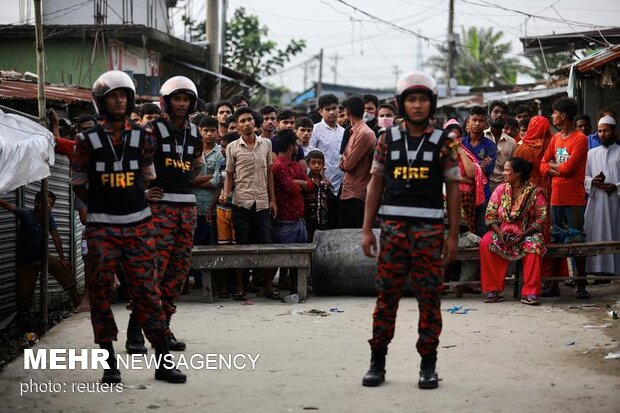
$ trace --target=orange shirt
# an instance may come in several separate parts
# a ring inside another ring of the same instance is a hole
[[[556,133],[549,144],[541,162],[540,170],[543,175],[547,175],[551,168],[547,162],[556,162],[559,166],[559,176],[551,176],[551,206],[586,206],[586,201],[584,184],[588,147],[588,139],[586,135],[576,130],[564,139],[561,132]]]

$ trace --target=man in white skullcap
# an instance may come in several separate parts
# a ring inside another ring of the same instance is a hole
[[[585,185],[586,191],[589,195],[584,218],[584,223],[587,241],[591,242],[620,241],[620,146],[617,142],[616,131],[616,120],[610,116],[603,116],[598,123],[598,133],[601,145],[589,151],[587,160]],[[587,258],[586,268],[587,274],[600,273],[606,275],[620,275],[620,254],[607,254]]]

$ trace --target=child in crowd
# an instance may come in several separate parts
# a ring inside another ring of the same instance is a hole
[[[521,145],[522,140],[525,136],[527,132],[529,126],[530,120],[530,118],[527,118],[520,121],[519,122],[519,139],[517,143]]]
[[[309,169],[309,177],[313,182],[315,188],[314,192],[304,194],[305,198],[305,215],[306,225],[308,233],[309,241],[312,242],[315,229],[323,230],[327,229],[327,211],[328,206],[327,202],[328,192],[331,185],[328,180],[324,177],[325,161],[324,154],[319,150],[310,150],[306,158]]]
[[[508,117],[505,122],[504,125],[502,132],[503,133],[513,138],[517,143],[521,140],[519,133],[519,124],[516,118],[512,117]]]

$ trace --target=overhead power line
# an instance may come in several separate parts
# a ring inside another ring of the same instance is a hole
[[[372,19],[382,23],[391,27],[401,32],[409,34],[427,41],[430,44],[437,48],[439,48],[433,39],[430,38],[412,30],[398,25],[388,20],[379,17],[362,10],[355,6],[343,0],[336,0],[337,2],[342,4]]]

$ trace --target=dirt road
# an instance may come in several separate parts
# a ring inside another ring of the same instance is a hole
[[[188,343],[187,357],[205,353],[260,355],[253,371],[248,363],[244,370],[193,369],[188,371],[188,384],[174,385],[155,381],[150,370],[121,370],[125,387],[122,393],[100,392],[86,393],[77,391],[73,383],[95,382],[102,374],[98,370],[24,370],[23,357],[16,360],[0,375],[0,412],[67,412],[173,411],[178,412],[298,412],[312,410],[327,412],[522,412],[526,411],[573,412],[617,412],[620,405],[620,360],[602,360],[607,353],[619,350],[620,321],[607,318],[605,306],[620,301],[620,284],[592,287],[593,298],[587,306],[569,297],[546,301],[542,307],[528,307],[510,300],[499,304],[482,304],[480,297],[448,298],[443,303],[444,324],[437,368],[442,381],[437,391],[420,391],[416,385],[419,360],[415,348],[418,310],[414,298],[405,298],[401,303],[395,339],[390,348],[387,365],[387,382],[379,388],[363,388],[360,384],[369,362],[368,344],[374,300],[370,298],[311,297],[310,302],[292,306],[257,298],[253,306],[231,301],[203,304],[196,293],[185,297],[173,322],[176,335]],[[55,327],[35,348],[95,348],[88,314],[78,314]],[[65,383],[65,390],[60,392],[28,392],[20,396],[25,384]],[[121,331],[116,351],[123,350],[128,313],[121,304],[114,308]],[[450,314],[446,310],[454,305],[472,309],[466,314]],[[327,311],[327,317],[298,314],[313,309]],[[612,325],[603,329],[584,329],[586,325]],[[329,312],[334,307],[344,312]]]

